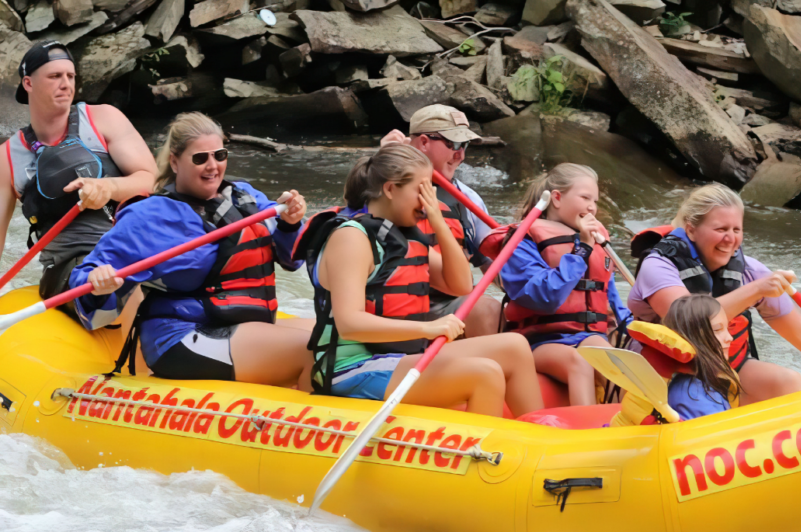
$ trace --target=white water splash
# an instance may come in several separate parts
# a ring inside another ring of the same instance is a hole
[[[312,518],[306,517],[308,510],[299,506],[246,492],[222,475],[208,471],[195,471],[165,476],[155,472],[124,467],[108,467],[85,471],[76,469],[61,451],[40,440],[22,434],[0,435],[0,530],[7,532],[38,532],[48,530],[63,532],[160,532],[164,531],[187,532],[341,532],[361,530],[347,520],[323,513]]]

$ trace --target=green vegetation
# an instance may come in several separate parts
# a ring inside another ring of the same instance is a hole
[[[509,88],[513,98],[522,101],[530,101],[539,100],[541,112],[548,114],[557,114],[564,106],[569,106],[573,98],[573,92],[568,88],[571,80],[569,75],[566,79],[562,72],[564,56],[556,55],[546,60],[541,60],[537,66],[531,65],[523,65],[512,77],[512,81]]]
[[[685,17],[692,15],[692,12],[687,12],[678,14],[671,12],[667,12],[661,16],[659,26],[664,35],[671,36],[681,35],[690,31],[689,24],[685,19]]]
[[[475,42],[473,38],[468,38],[460,45],[458,49],[459,53],[465,55],[474,56],[478,53],[475,46]]]
[[[153,77],[157,79],[161,77],[160,73],[152,66],[145,64],[148,63],[156,63],[160,61],[160,57],[164,55],[169,55],[169,51],[162,47],[149,54],[145,54],[142,58],[141,68],[150,72]]]

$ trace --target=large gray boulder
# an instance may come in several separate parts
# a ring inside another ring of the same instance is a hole
[[[420,23],[399,6],[394,6],[386,10],[361,14],[345,12],[324,12],[304,10],[297,11],[292,15],[305,29],[313,52],[329,54],[355,52],[373,54],[391,54],[397,57],[420,54],[435,53],[443,50],[441,46],[427,36]]]
[[[481,122],[486,122],[514,115],[514,111],[507,106],[493,91],[471,79],[469,74],[441,59],[437,59],[431,64],[432,73],[446,81],[452,89],[448,103],[452,106],[464,111],[467,116],[474,120]],[[489,78],[489,71],[486,76]]]
[[[472,13],[476,12],[478,7],[476,0],[439,0],[439,2],[442,18],[450,18],[458,14]]]
[[[600,65],[630,102],[665,134],[690,163],[706,178],[724,183],[738,189],[753,176],[757,163],[755,151],[750,142],[725,111],[717,105],[712,92],[703,79],[691,72],[675,57],[667,53],[655,38],[604,0],[568,0],[567,12],[575,22],[582,37],[582,45]]]
[[[206,57],[201,52],[199,44],[193,37],[188,37],[184,35],[174,35],[163,47],[170,53],[167,57],[162,59],[162,61],[169,62],[180,60],[182,59],[185,64],[184,68],[189,67],[193,69],[198,67]]]
[[[416,111],[423,107],[439,103],[445,104],[449,103],[450,95],[454,87],[438,76],[432,75],[421,80],[401,81],[390,84],[378,91],[379,97],[389,101],[403,119],[408,122]]]
[[[189,15],[190,23],[191,27],[197,27],[210,22],[238,13],[243,13],[247,11],[249,6],[247,0],[205,0],[195,4]]]
[[[222,37],[232,40],[240,40],[260,36],[265,34],[267,30],[267,26],[256,13],[247,13],[224,23],[197,31],[203,34],[208,34]]]
[[[98,30],[98,34],[104,34],[113,32],[125,26],[132,20],[136,18],[142,12],[150,8],[155,4],[156,0],[134,0],[121,11],[111,16]]]
[[[641,26],[647,22],[652,21],[665,12],[667,6],[660,0],[611,0],[611,4],[621,11],[625,15]]]
[[[751,6],[750,18],[744,20],[744,35],[749,51],[762,73],[787,95],[797,101],[801,101],[801,17],[785,15],[775,10],[755,4]]]
[[[98,11],[92,14],[91,20],[87,23],[75,25],[67,28],[61,28],[47,31],[38,35],[35,41],[50,40],[56,40],[65,45],[69,45],[103,25],[107,21],[108,15],[104,12]]]
[[[38,32],[43,30],[50,26],[55,20],[55,16],[53,8],[51,4],[48,0],[38,0],[38,2],[30,7],[26,13],[25,24],[28,32]]]
[[[459,46],[470,36],[457,29],[440,22],[424,20],[419,22],[423,25],[426,35],[446,49],[451,49]],[[479,37],[473,37],[473,47],[478,55],[487,47]]]
[[[240,80],[229,78],[225,78],[223,85],[223,89],[226,96],[232,98],[245,98],[262,97],[279,98],[287,95],[281,93],[275,88],[263,82],[256,82]]]
[[[185,0],[162,0],[156,9],[149,18],[145,29],[145,34],[165,42],[169,41],[174,33],[185,11]]]
[[[25,29],[23,22],[20,16],[10,4],[5,0],[0,0],[0,21],[12,30],[23,32]]]
[[[727,72],[732,72],[748,74],[759,74],[760,70],[753,59],[742,54],[726,49],[709,47],[702,44],[684,40],[666,38],[658,40],[670,54],[677,56],[684,63],[706,67]]]
[[[566,0],[526,0],[525,6],[522,15],[522,20],[536,26],[542,26],[559,23],[567,20],[565,9]]]
[[[590,91],[594,93],[608,91],[611,85],[606,74],[602,70],[585,58],[560,44],[554,43],[546,43],[543,47],[543,57],[547,59],[556,56],[562,56],[562,74],[565,81],[570,80],[570,89],[577,94],[584,94]]]
[[[131,71],[135,68],[137,59],[147,51],[150,46],[149,40],[144,39],[144,27],[139,21],[116,33],[96,37],[78,49],[74,50],[77,63],[77,72],[81,86],[77,93],[77,98],[92,103],[96,102],[111,82],[118,77]]]
[[[91,21],[93,13],[93,5],[91,0],[54,0],[53,7],[57,18],[66,26],[70,26]]]
[[[342,0],[344,6],[358,12],[365,12],[383,9],[395,4],[400,0]]]
[[[12,30],[0,21],[0,84],[7,84],[15,87],[19,82],[18,68],[23,57],[30,47],[31,43],[23,33]]]
[[[774,158],[763,161],[759,166],[753,178],[742,188],[741,195],[743,200],[765,206],[782,207],[801,194],[801,165],[789,162],[781,162]]]
[[[311,93],[290,96],[245,98],[219,118],[224,125],[235,125],[237,134],[276,129],[286,129],[306,133],[312,128],[317,129],[355,131],[360,131],[366,128],[368,118],[355,94],[349,89],[337,87],[328,87]]]

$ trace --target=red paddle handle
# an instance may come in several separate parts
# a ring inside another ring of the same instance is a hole
[[[801,306],[801,293],[800,293],[791,285],[787,291],[787,292],[796,303],[800,308]]]
[[[503,248],[496,259],[492,263],[468,297],[455,313],[455,316],[464,321],[478,300],[499,273],[502,268],[527,233],[529,228],[547,206],[551,193],[546,192],[533,210],[528,214],[515,231],[511,238]],[[431,343],[415,366],[415,369],[422,373],[446,342],[446,337],[440,335]]]
[[[466,207],[482,221],[492,229],[499,227],[499,224],[484,211],[480,208],[437,170],[433,170],[433,182],[444,189]]]
[[[25,266],[30,262],[32,258],[44,248],[48,244],[70,223],[74,220],[81,211],[79,204],[76,204],[32,247],[13,265],[9,271],[0,278],[0,289],[9,281]]]
[[[117,271],[117,277],[124,278],[138,273],[177,256],[230,235],[258,222],[276,216],[286,208],[284,205],[277,205],[221,228],[215,230],[195,239],[159,253],[153,256],[139,261]],[[45,307],[49,309],[57,307],[72,300],[90,293],[94,289],[90,282],[50,298],[44,301]]]

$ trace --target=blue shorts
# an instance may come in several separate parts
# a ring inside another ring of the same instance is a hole
[[[380,354],[336,373],[332,380],[332,395],[344,397],[378,400],[383,401],[385,393],[390,379],[398,364],[406,354]]]
[[[567,345],[573,347],[577,347],[586,339],[591,336],[599,336],[606,340],[607,336],[603,334],[595,332],[581,332],[579,333],[554,333],[538,335],[535,337],[536,341],[531,343],[531,347],[532,351],[542,345],[549,344],[558,344]]]

